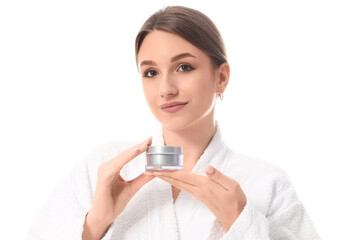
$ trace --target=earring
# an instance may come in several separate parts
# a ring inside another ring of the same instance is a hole
[[[225,99],[224,98],[224,95],[221,93],[219,93],[218,96],[220,99],[221,100]]]

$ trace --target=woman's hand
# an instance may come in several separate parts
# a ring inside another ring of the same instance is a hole
[[[96,189],[92,205],[86,217],[82,239],[100,239],[103,234],[116,218],[125,208],[128,203],[139,189],[147,182],[155,177],[142,174],[130,181],[125,181],[120,175],[120,171],[127,163],[140,154],[146,151],[151,144],[151,139],[147,139],[147,140],[121,153],[109,161],[102,164],[98,169]]]
[[[204,176],[182,171],[174,171],[176,172],[166,171],[146,172],[146,174],[152,174],[180,189],[189,192],[196,198],[205,204],[209,209],[219,220],[225,232],[227,232],[243,210],[246,204],[246,197],[238,182],[231,178],[226,176],[212,166],[208,166],[206,170],[206,176]]]

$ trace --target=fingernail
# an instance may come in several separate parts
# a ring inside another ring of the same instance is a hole
[[[144,146],[146,143],[146,146],[152,145],[151,144],[153,138],[151,137],[149,137],[145,142]]]
[[[214,167],[210,166],[208,166],[206,170],[206,173],[211,175],[212,174],[213,174],[215,170]]]

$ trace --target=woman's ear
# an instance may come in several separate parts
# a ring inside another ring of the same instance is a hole
[[[230,67],[228,63],[226,62],[227,63],[222,63],[217,70],[217,83],[216,81],[217,86],[216,88],[217,94],[222,94],[225,90],[228,84],[230,76]]]

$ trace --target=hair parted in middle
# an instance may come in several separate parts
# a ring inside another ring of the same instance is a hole
[[[209,17],[199,11],[190,8],[179,6],[170,6],[156,12],[147,19],[140,30],[136,38],[135,45],[136,62],[138,62],[138,54],[144,39],[149,33],[155,30],[160,30],[175,34],[183,38],[206,53],[211,59],[215,67],[218,68],[223,63],[227,62],[227,56],[224,42],[218,29]]]

